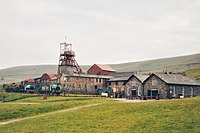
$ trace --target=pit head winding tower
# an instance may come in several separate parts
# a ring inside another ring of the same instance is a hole
[[[80,67],[75,59],[75,53],[76,52],[72,51],[72,44],[68,44],[65,42],[61,43],[60,44],[60,54],[59,58],[58,71],[58,75],[62,74],[69,75],[73,75],[75,73],[81,74],[82,72],[81,68]]]

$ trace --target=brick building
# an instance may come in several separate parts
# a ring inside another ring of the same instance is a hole
[[[73,93],[90,94],[100,94],[106,86],[106,80],[110,79],[110,77],[109,76],[99,75],[80,74],[66,75],[62,74],[62,76],[60,78],[60,82],[63,86],[63,89],[68,93]]]
[[[117,72],[112,68],[109,66],[97,64],[94,64],[92,67],[91,66],[87,72],[88,74],[97,75],[112,75]]]

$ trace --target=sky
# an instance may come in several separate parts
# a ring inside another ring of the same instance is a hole
[[[102,64],[112,64],[147,60],[192,54],[200,52],[200,0],[0,0],[0,69],[16,66],[29,65],[58,64],[59,54],[59,43],[65,41],[65,36],[67,36],[66,42],[73,44],[73,49],[76,53],[76,59],[80,65],[91,65],[95,63]]]

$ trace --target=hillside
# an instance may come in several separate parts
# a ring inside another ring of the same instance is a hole
[[[111,68],[112,67],[119,72],[131,71],[140,72],[161,72],[164,70],[176,72],[182,72],[189,69],[196,68],[200,68],[200,53],[196,54],[177,57],[159,59],[151,60],[136,62],[132,62],[120,64],[110,64]],[[44,73],[56,73],[57,71],[57,65],[37,65],[33,66],[18,66],[0,70],[0,84],[6,83],[9,82],[17,82],[25,79],[38,77],[42,75]],[[86,66],[84,65],[80,67],[86,72],[87,70],[90,66]]]
[[[186,69],[185,74],[190,77],[199,78],[200,78],[200,68],[192,68],[194,69],[187,70]]]
[[[112,67],[118,71],[128,71],[145,72],[162,72],[162,71],[167,69],[167,71],[176,72],[182,72],[189,69],[194,68],[199,68],[200,66],[200,53],[196,54],[184,56],[181,56],[177,57],[167,58],[151,60],[136,62],[132,62],[128,63],[120,64],[111,65]]]

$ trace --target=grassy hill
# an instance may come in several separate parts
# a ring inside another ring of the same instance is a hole
[[[187,70],[186,69],[185,74],[190,77],[199,78],[200,78],[200,68],[192,68],[194,69]]]
[[[112,67],[119,72],[133,71],[138,72],[162,72],[162,71],[167,69],[167,71],[176,72],[183,72],[189,69],[196,68],[200,68],[200,53],[196,54],[190,55],[185,56],[175,57],[159,59],[136,62],[132,62],[119,64],[110,64],[111,68]],[[0,70],[0,84],[11,82],[17,82],[26,79],[32,78],[39,77],[44,73],[57,73],[57,65],[37,65],[33,66],[18,66]],[[90,66],[86,65],[82,65],[81,68],[86,72]]]
[[[128,63],[120,64],[111,65],[112,67],[118,71],[128,71],[145,72],[162,72],[162,71],[167,69],[167,71],[176,72],[182,72],[189,69],[194,68],[199,68],[200,66],[200,53],[191,55],[175,57],[159,59],[151,60],[136,62],[132,62]]]

